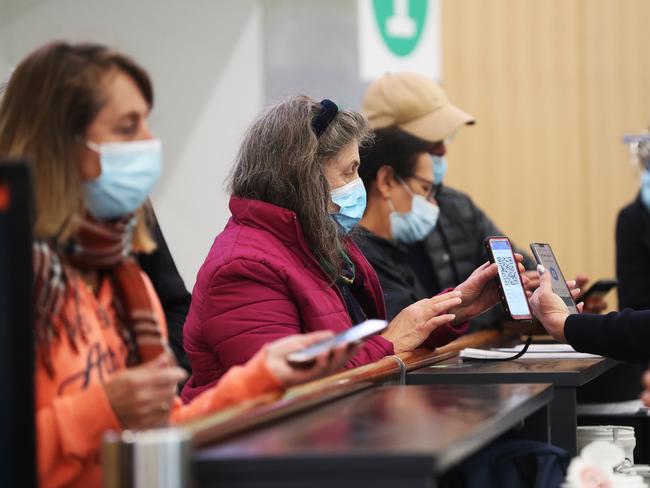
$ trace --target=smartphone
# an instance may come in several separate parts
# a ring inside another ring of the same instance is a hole
[[[339,346],[361,341],[382,331],[388,327],[388,321],[371,319],[361,323],[333,337],[326,339],[301,350],[290,353],[287,357],[287,362],[292,365],[301,366],[307,366],[314,361],[318,356]]]
[[[492,263],[496,263],[498,268],[498,275],[497,284],[502,304],[505,310],[513,320],[531,320],[532,316],[512,248],[512,246],[508,238],[504,236],[495,236],[486,238],[485,244]]]
[[[550,245],[546,243],[531,243],[530,248],[538,264],[542,264],[550,274],[552,287],[553,292],[559,296],[564,302],[569,310],[570,315],[579,313],[575,302],[568,287],[564,276],[561,270]]]
[[[618,285],[617,280],[613,279],[603,279],[597,281],[582,294],[580,296],[577,301],[584,301],[591,298],[602,298],[610,291]]]

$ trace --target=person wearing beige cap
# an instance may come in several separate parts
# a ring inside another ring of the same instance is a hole
[[[418,297],[431,296],[466,280],[474,270],[488,259],[483,243],[487,236],[504,234],[468,195],[442,183],[447,169],[446,145],[461,127],[475,124],[474,117],[452,104],[441,87],[432,80],[418,73],[387,73],[373,82],[366,91],[361,108],[375,134],[375,143],[362,149],[359,173],[364,181],[368,197],[366,210],[357,233],[358,244],[377,272],[386,292],[388,310],[399,310]],[[535,261],[519,248],[515,250],[522,255],[531,290],[539,284]],[[496,309],[472,321],[473,328],[490,325],[499,319],[500,311]],[[599,314],[606,306],[602,300],[586,302],[584,310]],[[589,277],[580,274],[576,279],[578,286],[584,289]],[[403,254],[395,251],[395,243],[407,250]],[[399,192],[408,202],[399,204]]]
[[[373,82],[364,95],[361,111],[365,114],[375,133],[375,144],[362,149],[359,173],[365,184],[368,197],[366,211],[356,234],[357,243],[377,272],[385,292],[389,314],[422,297],[431,296],[466,280],[474,270],[489,260],[482,243],[487,236],[504,234],[481,209],[475,205],[468,195],[444,185],[446,143],[462,126],[474,124],[474,117],[452,104],[441,87],[429,78],[415,73],[387,73]],[[490,325],[499,318],[499,310],[474,320],[473,327]],[[523,263],[528,270],[535,270],[535,262],[522,251],[516,251],[524,256]]]
[[[403,73],[387,73],[372,83],[365,92],[361,109],[368,119],[373,129],[396,128],[420,139],[433,143],[444,141],[464,125],[471,125],[475,123],[474,118],[459,108],[451,104],[442,88],[432,80],[422,75],[407,72]]]

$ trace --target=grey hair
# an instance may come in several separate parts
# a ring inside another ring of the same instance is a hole
[[[254,121],[245,135],[228,181],[228,189],[234,196],[267,202],[293,211],[297,214],[304,236],[314,255],[333,282],[341,272],[340,241],[336,227],[329,215],[330,188],[324,172],[324,163],[354,141],[364,144],[371,139],[371,132],[364,116],[357,112],[341,109],[318,139],[311,127],[312,119],[321,109],[320,103],[306,96],[296,96],[269,107]]]

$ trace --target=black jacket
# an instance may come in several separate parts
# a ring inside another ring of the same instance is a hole
[[[421,299],[429,297],[420,282],[418,277],[409,264],[408,249],[400,244],[380,237],[361,227],[357,227],[350,235],[359,247],[378,275],[382,288],[386,304],[388,320],[392,320],[403,308]]]
[[[619,309],[630,308],[639,310],[650,309],[650,214],[641,201],[639,196],[635,201],[621,210],[618,216],[616,230],[616,262],[618,286]]]
[[[141,267],[150,279],[161,302],[167,321],[170,345],[180,366],[191,373],[190,365],[183,347],[183,326],[190,306],[191,296],[187,290],[173,260],[159,225],[156,219],[152,228],[152,236],[157,245],[156,250],[150,254],[138,254],[137,258]]]
[[[570,315],[565,322],[564,333],[568,343],[572,345],[577,351],[602,355],[630,362],[637,362],[642,363],[650,360],[650,311],[634,311],[629,308],[620,312],[612,312],[606,315],[578,314]]]
[[[489,259],[488,254],[484,246],[485,239],[490,236],[504,235],[502,231],[498,228],[480,208],[476,206],[468,195],[452,188],[443,186],[436,197],[437,202],[440,208],[440,214],[436,228],[424,241],[426,252],[436,276],[438,289],[426,291],[434,294],[443,289],[455,286],[467,279],[474,270]],[[532,270],[536,268],[536,262],[528,253],[515,246],[515,251],[523,255],[525,269]]]

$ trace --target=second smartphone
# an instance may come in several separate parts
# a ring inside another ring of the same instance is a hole
[[[553,292],[559,296],[564,302],[569,310],[570,315],[579,313],[576,304],[566,283],[566,281],[561,271],[554,254],[550,245],[546,243],[531,243],[530,248],[538,264],[543,265],[550,274]]]

